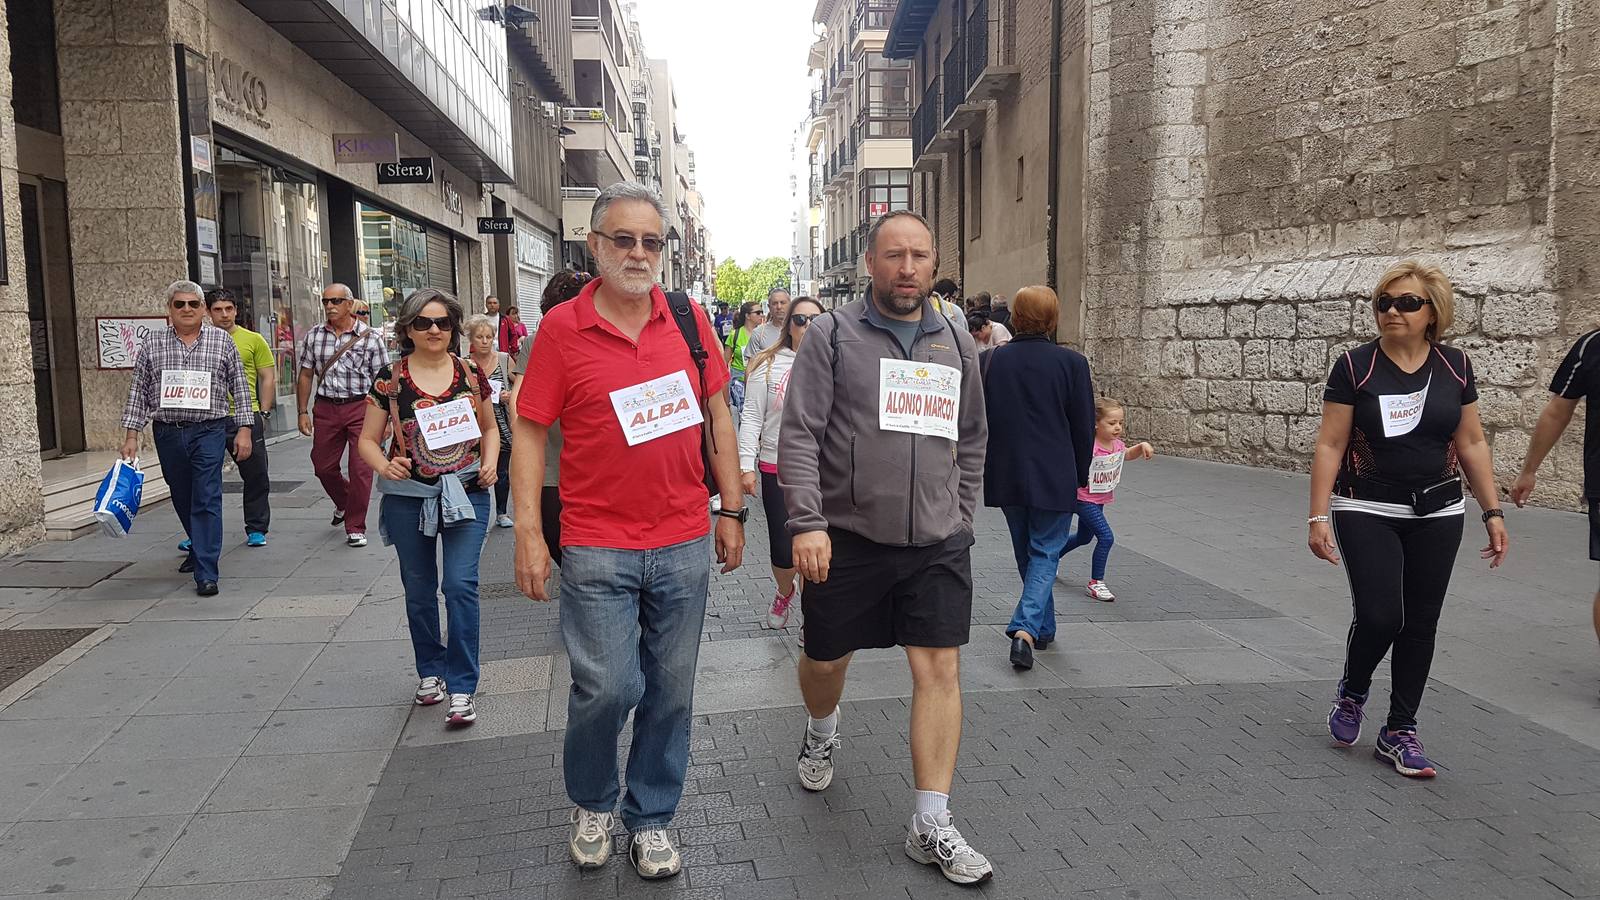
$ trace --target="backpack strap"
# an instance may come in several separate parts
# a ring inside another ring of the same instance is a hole
[[[391,377],[387,392],[389,412],[391,417],[393,435],[390,447],[390,458],[405,457],[409,456],[406,446],[398,402],[400,391],[400,380],[408,375],[408,365],[409,357],[403,355],[394,365],[391,371]]]
[[[707,411],[709,399],[707,395],[705,376],[709,353],[704,347],[694,312],[692,300],[685,292],[666,292],[671,313],[686,344],[698,372],[700,391],[700,401],[703,420],[701,450],[704,481],[712,497],[718,494],[707,446],[710,441],[710,452],[716,452],[714,431]]]

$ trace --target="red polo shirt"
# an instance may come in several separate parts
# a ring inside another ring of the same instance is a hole
[[[708,498],[701,455],[701,427],[686,428],[629,448],[611,400],[610,393],[682,371],[703,404],[698,371],[660,287],[652,288],[653,310],[636,343],[598,314],[593,297],[602,279],[593,279],[575,300],[559,305],[543,318],[534,340],[518,402],[518,414],[544,425],[561,422],[564,441],[560,457],[561,537],[563,545],[634,549],[659,548],[702,537],[709,532]],[[729,377],[714,330],[701,309],[693,306],[703,345],[711,355],[706,364],[705,391],[712,395],[724,389]]]

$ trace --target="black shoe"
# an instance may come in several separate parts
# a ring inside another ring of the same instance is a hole
[[[1012,641],[1010,656],[1010,661],[1014,667],[1024,670],[1030,670],[1033,666],[1033,648],[1027,641],[1020,637],[1015,637]]]
[[[1042,651],[1048,649],[1055,640],[1052,638],[1039,638],[1035,640],[1034,649],[1038,651]]]
[[[217,582],[213,581],[207,581],[196,584],[196,594],[200,596],[216,596],[219,592],[219,587]]]
[[[196,566],[192,555],[183,560],[178,569],[179,573],[194,573]]]
[[[342,524],[345,520],[345,511],[339,510],[335,512],[331,521],[331,526],[337,526]]]

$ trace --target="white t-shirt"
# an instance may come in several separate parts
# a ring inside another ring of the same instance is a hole
[[[791,349],[784,348],[777,351],[770,367],[764,364],[750,366],[746,373],[746,394],[739,427],[739,455],[741,471],[757,471],[757,462],[776,466],[784,395],[788,385],[790,371],[797,354]]]
[[[996,348],[1009,342],[1012,338],[1010,331],[1003,325],[990,321],[990,334],[988,340],[975,340],[979,352]]]

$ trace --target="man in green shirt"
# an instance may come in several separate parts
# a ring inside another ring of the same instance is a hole
[[[262,335],[238,325],[236,321],[238,311],[234,293],[225,287],[208,293],[208,309],[212,324],[230,334],[238,349],[250,390],[254,422],[251,427],[253,451],[245,460],[234,459],[243,483],[243,505],[247,547],[265,547],[270,518],[270,484],[263,417],[270,415],[276,395],[276,359],[270,346]],[[232,454],[233,434],[238,426],[230,420],[227,444]]]

